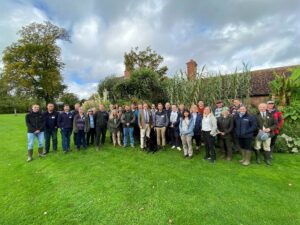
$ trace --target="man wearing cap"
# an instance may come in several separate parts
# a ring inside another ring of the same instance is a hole
[[[283,126],[284,122],[284,118],[282,114],[275,106],[275,105],[274,101],[268,101],[267,104],[267,108],[268,112],[272,114],[273,115],[275,120],[276,120],[278,124],[275,130],[274,129],[274,134],[271,139],[271,154],[274,149],[277,138],[278,134],[279,136],[279,131],[282,126]]]
[[[273,115],[267,111],[267,105],[266,103],[262,103],[258,105],[259,112],[256,117],[257,119],[257,123],[259,131],[258,135],[257,136],[255,144],[256,161],[259,165],[260,161],[259,154],[261,147],[262,146],[263,146],[264,154],[264,160],[267,165],[271,165],[271,148],[270,150],[271,143],[271,139],[274,134],[274,130],[275,130],[278,124]]]
[[[223,102],[220,100],[219,99],[216,103],[216,108],[214,114],[216,118],[220,117],[223,109]]]

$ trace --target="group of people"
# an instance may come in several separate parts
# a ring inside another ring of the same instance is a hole
[[[147,150],[154,153],[161,149],[165,149],[168,143],[172,149],[183,150],[183,155],[186,159],[190,159],[200,151],[201,144],[205,146],[204,159],[212,163],[216,162],[216,146],[219,146],[222,153],[222,157],[230,161],[234,151],[240,152],[242,157],[240,163],[246,166],[250,164],[253,151],[256,157],[256,163],[260,164],[260,152],[264,153],[264,162],[271,166],[272,154],[279,131],[283,124],[284,120],[281,112],[277,110],[273,101],[258,104],[258,112],[255,116],[248,112],[247,108],[236,98],[231,107],[223,106],[223,101],[217,101],[214,109],[205,105],[203,101],[199,101],[197,105],[192,105],[188,110],[183,103],[178,105],[167,103],[148,106],[148,103],[121,106],[117,105],[110,105],[107,111],[104,105],[100,103],[98,111],[94,108],[90,109],[85,113],[79,103],[75,104],[74,110],[70,112],[70,106],[65,104],[62,112],[56,112],[54,103],[49,103],[45,112],[41,112],[39,105],[34,104],[31,111],[26,116],[26,123],[28,131],[28,161],[33,160],[33,148],[35,136],[38,140],[38,155],[43,158],[49,152],[51,139],[53,152],[57,152],[57,132],[59,127],[61,133],[63,153],[67,153],[71,150],[70,145],[72,132],[76,150],[85,149],[90,145],[95,145],[97,151],[105,143],[107,130],[110,132],[110,140],[114,146],[135,147],[135,142],[139,142],[141,150]],[[149,138],[154,141],[156,147],[149,149]],[[195,148],[192,147],[195,140]]]

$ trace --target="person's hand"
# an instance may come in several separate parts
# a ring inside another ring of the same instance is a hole
[[[226,134],[223,132],[221,132],[221,135],[224,136]]]
[[[272,130],[270,128],[266,128],[265,130],[264,128],[264,132],[270,132]]]
[[[40,130],[37,130],[33,133],[37,133],[36,134],[40,132]]]
[[[129,123],[125,124],[128,126],[131,124]]]

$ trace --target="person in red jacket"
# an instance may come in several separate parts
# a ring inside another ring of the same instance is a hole
[[[284,123],[284,118],[282,114],[275,106],[274,101],[268,101],[267,104],[267,109],[274,117],[278,124],[275,130],[274,131],[274,135],[271,139],[271,146],[270,144],[271,151],[271,153],[274,149],[277,138],[280,132],[279,130],[280,130]]]

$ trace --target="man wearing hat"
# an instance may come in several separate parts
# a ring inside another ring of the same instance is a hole
[[[222,100],[218,100],[216,103],[216,108],[214,114],[216,118],[220,117],[223,109],[223,104]]]
[[[270,149],[271,143],[271,139],[274,134],[274,130],[275,130],[278,124],[273,115],[267,111],[267,105],[266,103],[262,103],[258,105],[259,112],[257,115],[257,123],[259,131],[259,132],[256,138],[255,149],[256,157],[256,161],[259,165],[260,161],[259,154],[261,147],[262,146],[263,146],[264,154],[264,160],[267,165],[271,165],[271,147]]]

